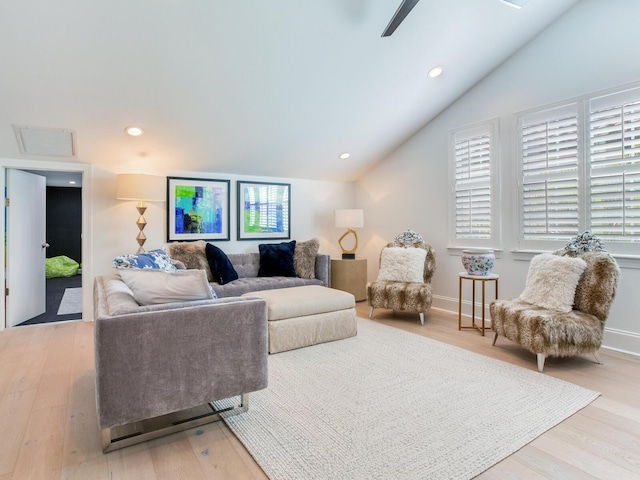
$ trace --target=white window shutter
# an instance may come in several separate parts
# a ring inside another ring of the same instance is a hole
[[[492,193],[491,189],[492,171],[492,124],[486,124],[454,133],[453,134],[454,191],[455,213],[454,227],[456,239],[471,239],[488,240],[492,238]]]
[[[579,192],[578,173],[579,151],[579,127],[577,105],[572,104],[566,106],[523,116],[519,119],[522,195],[521,199],[522,229],[521,235],[524,240],[567,240],[579,233]]]
[[[592,232],[610,242],[640,242],[640,87],[592,99],[589,105],[590,162],[590,218]]]

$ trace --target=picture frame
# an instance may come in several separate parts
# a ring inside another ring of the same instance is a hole
[[[167,241],[212,240],[230,240],[230,180],[175,177],[167,177],[167,184]]]
[[[237,240],[257,240],[290,239],[291,200],[291,185],[287,183],[262,182],[244,181],[238,180],[237,185]]]

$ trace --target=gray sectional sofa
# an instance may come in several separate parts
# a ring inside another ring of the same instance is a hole
[[[106,452],[175,431],[179,427],[188,428],[212,421],[200,415],[194,422],[180,419],[173,426],[151,431],[119,432],[134,425],[143,425],[147,419],[202,406],[214,401],[240,395],[242,404],[226,414],[237,413],[247,410],[247,393],[265,388],[268,384],[267,363],[268,348],[267,305],[266,300],[253,296],[240,297],[243,293],[307,285],[330,286],[330,256],[317,254],[315,262],[315,278],[283,277],[258,277],[261,255],[254,253],[228,255],[239,278],[224,285],[211,283],[219,299],[187,301],[140,306],[134,297],[134,293],[117,274],[96,277],[94,284],[95,375],[98,422],[103,434],[103,448]],[[207,280],[202,273],[202,282],[206,285]]]
[[[304,278],[275,276],[271,277],[257,277],[260,264],[260,255],[256,253],[245,253],[243,254],[227,254],[229,259],[238,274],[239,278],[229,283],[222,285],[215,283],[211,284],[219,298],[239,296],[245,293],[262,290],[310,285],[319,285],[330,287],[330,268],[331,264],[329,255],[320,254],[316,255],[315,270],[315,278],[311,279]]]

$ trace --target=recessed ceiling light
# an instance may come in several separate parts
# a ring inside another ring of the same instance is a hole
[[[435,66],[428,71],[428,76],[431,78],[435,78],[439,76],[443,73],[443,67],[441,66]]]
[[[132,136],[139,136],[143,134],[143,129],[138,127],[132,126],[125,128],[125,132],[129,135]]]
[[[339,156],[340,159],[348,159],[350,157],[350,153],[346,152],[342,153]]]

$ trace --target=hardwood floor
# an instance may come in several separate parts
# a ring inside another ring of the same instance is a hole
[[[71,322],[20,327],[0,332],[0,480],[51,479],[136,479],[267,479],[249,454],[223,423],[218,422],[107,454],[102,454],[95,407],[93,352],[93,323]],[[565,359],[548,359],[544,373],[601,392],[601,396],[590,405],[479,476],[482,480],[497,479],[640,479],[640,358],[607,350],[600,350],[604,365],[598,365],[588,356]],[[502,337],[493,348],[491,333],[484,337],[475,331],[457,331],[457,316],[432,310],[422,327],[416,315],[377,310],[373,320],[518,365],[531,370],[537,369],[535,357]],[[357,307],[359,317],[368,317],[368,307],[362,301]]]

